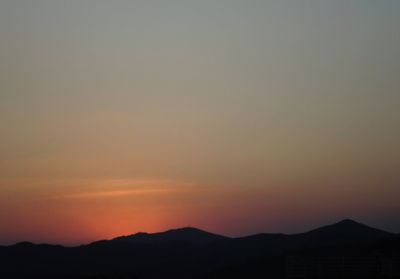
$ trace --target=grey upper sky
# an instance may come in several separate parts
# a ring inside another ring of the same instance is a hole
[[[41,215],[27,217],[19,208],[25,201],[42,200],[42,194],[56,188],[60,193],[75,187],[77,192],[96,191],[97,187],[83,188],[82,181],[89,178],[97,183],[115,179],[177,182],[180,190],[202,189],[202,194],[185,194],[179,202],[192,204],[196,195],[196,215],[186,217],[214,230],[236,234],[273,230],[294,231],[337,218],[353,217],[390,230],[400,231],[400,222],[397,216],[400,191],[400,108],[400,0],[296,0],[291,1],[243,0],[163,0],[130,1],[80,0],[0,0],[0,204],[1,214],[0,227],[10,235],[18,229],[12,218],[46,218]],[[137,229],[155,229],[182,224],[170,221],[158,225],[139,225]],[[221,220],[203,221],[202,212],[221,212]],[[165,201],[159,197],[165,211],[175,207],[176,199]],[[237,196],[245,196],[248,202],[239,203]],[[242,222],[242,227],[229,224],[233,220]],[[35,230],[38,240],[45,232]],[[89,209],[82,209],[82,216],[87,215]],[[60,220],[66,220],[64,215],[57,213]],[[59,212],[69,211],[69,204]],[[81,239],[98,236],[92,233]],[[7,235],[3,241],[15,240]],[[132,212],[124,207],[120,212]],[[258,205],[248,210],[249,204]]]

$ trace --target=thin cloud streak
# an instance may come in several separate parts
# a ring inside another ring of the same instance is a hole
[[[110,179],[89,181],[85,180],[83,183],[79,181],[75,182],[78,189],[70,193],[55,194],[45,199],[84,199],[88,198],[92,199],[99,198],[106,198],[136,195],[152,195],[172,193],[180,193],[197,191],[200,188],[196,187],[195,188],[193,183],[170,180],[154,179],[137,179],[129,178],[125,179]]]
[[[148,189],[144,189],[140,188],[142,189],[119,190],[102,191],[96,192],[88,192],[57,195],[49,198],[52,199],[70,199],[91,198],[104,198],[121,196],[132,195],[141,195],[162,193],[181,192],[185,190],[179,189],[160,188]]]

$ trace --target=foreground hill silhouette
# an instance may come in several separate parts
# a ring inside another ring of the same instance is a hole
[[[25,242],[6,247],[0,247],[0,278],[69,278],[73,279],[84,278],[353,278],[400,278],[400,236],[367,226],[351,220],[344,220],[337,223],[300,234],[287,235],[283,234],[261,234],[238,238],[231,238],[210,233],[194,228],[182,228],[154,234],[140,233],[97,242],[72,248],[54,245],[37,245]]]

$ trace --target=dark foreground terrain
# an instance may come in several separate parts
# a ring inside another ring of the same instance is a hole
[[[344,220],[338,223],[313,230],[309,232],[294,235],[276,234],[261,234],[240,238],[230,238],[213,234],[193,228],[185,228],[154,234],[139,233],[134,235],[116,238],[112,240],[95,242],[90,244],[72,248],[52,245],[38,245],[26,242],[0,248],[0,278],[9,279],[29,278],[40,279],[119,278],[123,279],[172,278],[280,278],[319,278],[327,279],[331,278],[368,279],[400,278],[400,236],[369,227],[350,220]]]

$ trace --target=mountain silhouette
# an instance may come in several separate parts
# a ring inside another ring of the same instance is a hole
[[[188,227],[156,233],[139,233],[96,242],[76,247],[68,247],[24,242],[9,246],[0,246],[0,278],[37,278],[48,279],[52,278],[65,279],[96,278],[146,278],[150,279],[163,278],[270,278],[274,279],[293,278],[337,278],[329,276],[330,272],[339,278],[358,278],[354,273],[362,274],[362,278],[385,279],[386,265],[390,264],[390,278],[397,278],[397,271],[400,278],[400,270],[396,271],[397,261],[400,257],[400,239],[398,235],[390,233],[361,224],[351,220],[344,220],[337,223],[322,227],[301,234],[260,234],[237,238],[231,238]],[[346,264],[353,273],[347,277],[347,269],[338,263]],[[351,259],[347,264],[347,258]]]
[[[228,237],[223,236],[207,232],[196,228],[190,227],[184,227],[186,228],[175,229],[169,230],[164,232],[154,233],[153,234],[140,232],[132,235],[118,237],[109,241],[114,242],[121,242],[134,244],[135,243],[139,244],[150,243],[164,243],[171,242],[178,243],[201,244],[207,243],[220,240],[227,239]]]
[[[295,238],[301,239],[309,245],[314,246],[330,246],[334,245],[350,243],[354,244],[393,237],[394,234],[365,225],[349,219],[346,219],[339,222],[296,235]]]
[[[308,234],[309,236],[316,237],[323,237],[350,238],[353,240],[363,238],[369,239],[372,238],[378,238],[385,237],[392,234],[357,222],[350,219],[346,219],[334,224],[315,229],[303,234]]]

